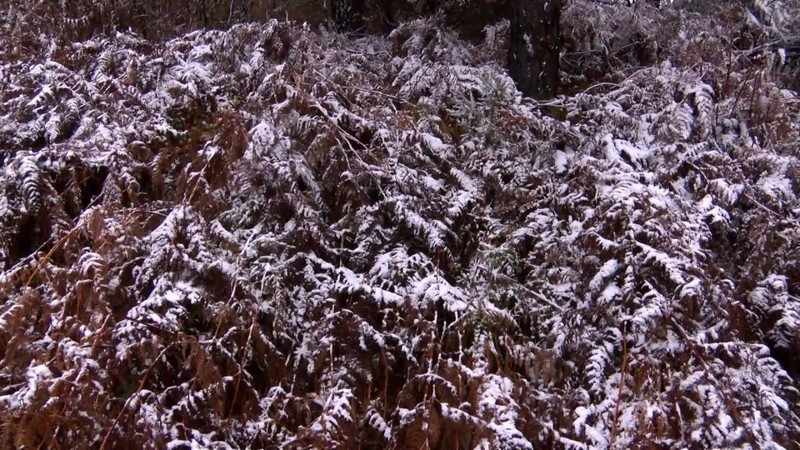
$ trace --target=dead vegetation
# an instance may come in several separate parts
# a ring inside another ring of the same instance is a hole
[[[680,13],[681,33],[641,35],[662,11],[637,9],[641,26],[627,35],[613,34],[615,21],[590,22],[580,9],[627,15],[625,7],[575,4],[564,16],[585,26],[565,39],[570,50],[565,76],[576,92],[544,105],[520,98],[502,67],[506,24],[491,26],[482,43],[464,43],[454,32],[425,19],[406,23],[386,37],[348,38],[288,22],[235,25],[225,31],[201,30],[159,44],[127,32],[21,48],[23,40],[3,40],[0,62],[0,300],[0,448],[430,448],[795,448],[800,437],[796,351],[800,350],[798,155],[800,99],[787,85],[768,46],[741,47],[739,24],[766,40],[778,22],[757,28],[742,15],[719,15],[709,27],[696,12]]]

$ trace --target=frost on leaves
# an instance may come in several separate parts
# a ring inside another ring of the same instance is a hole
[[[777,84],[766,67],[732,47],[730,68],[694,59],[692,43],[668,41],[673,60],[629,69],[626,76],[544,105],[521,98],[485,46],[499,47],[504,27],[493,28],[484,46],[469,44],[427,20],[403,24],[386,38],[328,39],[292,23],[237,25],[226,31],[198,31],[158,45],[124,34],[65,44],[27,59],[1,58],[0,158],[0,296],[0,401],[4,440],[17,447],[140,445],[144,441],[160,448],[550,448],[626,448],[639,445],[704,448],[790,448],[800,435],[797,353],[800,349],[798,197],[798,96]],[[755,78],[775,105],[758,103]]]

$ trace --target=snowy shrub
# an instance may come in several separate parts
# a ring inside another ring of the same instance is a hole
[[[603,23],[581,19],[568,52],[589,52],[565,66],[564,76],[604,80],[543,104],[520,97],[503,69],[503,24],[487,28],[483,43],[468,43],[430,19],[403,23],[387,37],[348,38],[288,22],[236,25],[225,31],[199,30],[159,44],[126,32],[73,41],[48,39],[19,58],[20,42],[0,44],[0,411],[2,445],[11,448],[639,448],[795,448],[800,437],[798,383],[800,257],[798,163],[800,100],[773,69],[768,51],[741,48],[720,28],[667,38],[649,26],[661,15],[681,18],[687,31],[701,28],[699,15],[646,7],[628,12],[635,27],[611,40]],[[623,48],[640,37],[660,50],[647,61]],[[713,45],[720,51],[704,58],[700,50]]]

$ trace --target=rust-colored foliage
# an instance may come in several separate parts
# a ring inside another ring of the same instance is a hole
[[[800,101],[784,82],[791,60],[778,71],[765,39],[792,25],[787,1],[782,18],[760,12],[755,21],[736,7],[722,12],[572,3],[565,10],[563,76],[572,93],[544,103],[521,97],[504,70],[508,23],[488,26],[483,43],[469,43],[431,19],[403,23],[387,37],[349,37],[278,21],[201,30],[159,42],[131,33],[89,33],[92,18],[67,22],[56,31],[30,17],[37,36],[6,20],[0,26],[0,145],[0,448],[138,449],[142,448],[491,449],[570,448],[792,448],[800,438],[796,352],[800,351],[798,154]],[[616,32],[624,16],[632,28]]]

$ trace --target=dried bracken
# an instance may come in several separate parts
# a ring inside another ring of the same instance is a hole
[[[21,57],[17,46],[0,44],[0,437],[3,448],[442,448],[796,448],[800,439],[797,353],[800,349],[800,99],[775,68],[772,46],[736,47],[734,25],[745,25],[765,39],[792,25],[790,15],[716,15],[705,35],[642,35],[660,14],[681,19],[686,31],[698,28],[698,12],[640,6],[638,31],[636,55],[609,38],[614,21],[589,23],[577,8],[623,10],[623,6],[572,3],[564,16],[577,25],[567,42],[565,78],[575,92],[543,104],[521,98],[502,67],[507,23],[488,27],[483,43],[468,43],[429,19],[403,23],[387,37],[346,37],[287,22],[235,25],[225,31],[201,30],[158,44],[126,32],[71,41],[57,38]],[[789,5],[759,2],[759,13]],[[707,44],[720,47],[712,59],[701,56]]]

